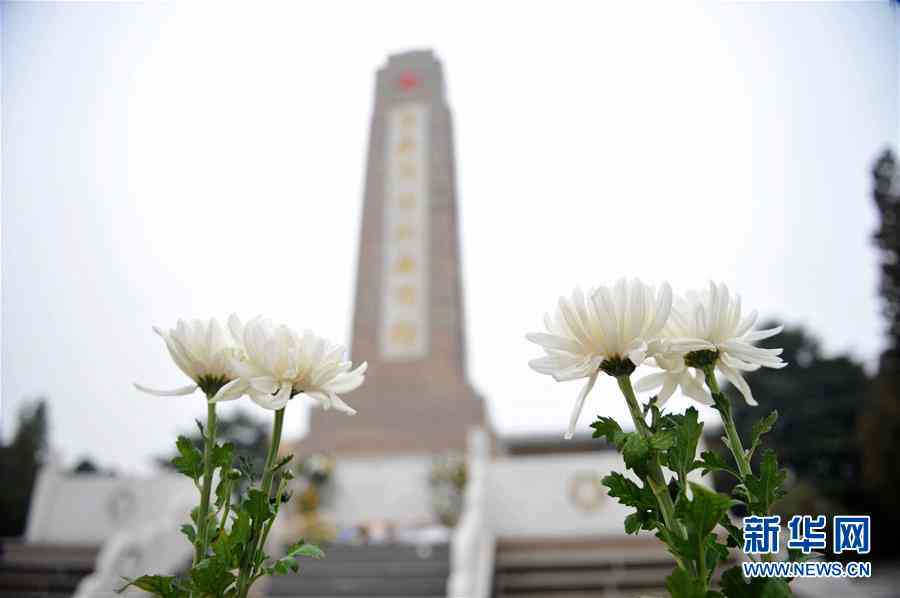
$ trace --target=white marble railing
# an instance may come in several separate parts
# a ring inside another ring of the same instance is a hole
[[[179,531],[182,524],[187,521],[196,497],[192,495],[181,500],[162,516],[138,527],[117,532],[104,543],[98,555],[94,572],[82,580],[73,598],[95,598],[113,596],[113,591],[124,585],[123,578],[134,578],[146,574],[174,575],[189,564],[192,557],[192,546]],[[143,591],[131,588],[124,595],[146,595]]]
[[[468,479],[466,487],[462,515],[451,537],[450,570],[447,592],[448,598],[486,598],[491,595],[494,564],[495,536],[487,518],[487,477],[489,469],[490,452],[487,434],[483,429],[477,428],[470,431],[468,442]]]
[[[124,585],[123,577],[136,577],[146,573],[173,574],[189,563],[192,555],[191,545],[179,531],[182,524],[190,521],[190,511],[197,500],[197,490],[187,478],[173,473],[144,478],[115,478],[101,475],[75,474],[63,471],[51,464],[41,470],[34,491],[25,536],[25,543],[57,545],[92,545],[100,547],[93,573],[82,580],[75,594],[76,598],[97,598],[114,596],[114,590]]]

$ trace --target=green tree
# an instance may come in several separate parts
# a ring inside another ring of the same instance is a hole
[[[4,480],[4,487],[0,495],[0,536],[13,537],[22,535],[25,528],[33,487],[38,471],[43,464],[47,447],[47,408],[45,400],[40,399],[23,406],[19,413],[18,428],[11,443],[0,448],[0,479]]]
[[[790,327],[768,341],[767,345],[785,349],[781,357],[790,364],[780,371],[764,368],[746,375],[760,406],[750,407],[740,400],[735,400],[735,420],[741,436],[750,435],[753,423],[764,414],[777,409],[779,417],[770,433],[765,438],[764,444],[777,448],[780,462],[797,476],[798,481],[810,486],[822,497],[844,509],[858,510],[865,504],[864,493],[860,483],[862,463],[860,442],[857,433],[857,420],[868,395],[870,381],[861,363],[846,355],[827,357],[822,354],[819,341],[802,327]],[[764,328],[777,325],[770,321]]]
[[[874,185],[873,197],[881,220],[874,236],[875,245],[880,249],[880,291],[887,330],[887,346],[880,358],[879,367],[866,410],[860,422],[860,434],[864,448],[864,482],[875,518],[879,540],[875,545],[882,554],[900,552],[900,514],[897,507],[900,503],[900,460],[896,454],[900,440],[900,175],[895,157],[890,151],[884,151],[873,169]]]
[[[262,469],[265,462],[269,448],[269,430],[267,424],[260,421],[250,416],[244,411],[236,411],[232,416],[220,415],[217,420],[217,439],[223,443],[232,443],[236,449],[236,453],[246,458],[248,466],[258,474]],[[203,441],[199,431],[195,428],[193,432],[187,436],[198,449],[202,449]],[[174,453],[169,457],[161,458],[156,461],[163,467],[174,469],[171,460],[179,455]]]

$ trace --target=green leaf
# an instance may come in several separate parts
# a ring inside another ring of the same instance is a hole
[[[279,559],[270,566],[266,568],[266,572],[271,575],[286,575],[291,572],[297,572],[299,567],[297,560],[300,557],[307,557],[319,559],[324,558],[325,554],[319,547],[313,544],[306,543],[303,539],[289,547],[285,556]]]
[[[196,531],[194,526],[190,524],[185,524],[181,526],[180,530],[189,540],[193,545],[196,541]]]
[[[293,557],[306,557],[318,559],[321,559],[325,557],[325,553],[315,544],[308,543],[304,540],[301,540],[289,547],[286,556]]]
[[[224,532],[219,534],[217,538],[212,542],[211,546],[216,558],[227,564],[233,569],[236,565],[236,561],[235,554],[232,548],[232,537]]]
[[[251,481],[256,478],[252,462],[244,455],[240,455],[238,458],[237,468],[242,474],[246,478]]]
[[[128,583],[119,589],[115,590],[117,594],[121,594],[127,589],[132,586],[153,594],[162,598],[180,598],[188,596],[188,592],[179,585],[177,578],[172,576],[152,575],[145,575],[132,580],[124,578]]]
[[[238,512],[236,517],[233,522],[229,535],[230,542],[233,547],[239,544],[244,544],[249,540],[251,533],[251,523],[249,514],[245,511],[242,510]]]
[[[651,455],[651,448],[649,442],[638,433],[628,433],[626,437],[622,451],[626,466],[634,471],[640,476],[646,473],[647,469],[647,462]]]
[[[289,462],[293,459],[294,455],[290,454],[282,458],[277,463],[273,465],[270,471],[274,473],[283,467]]]
[[[701,459],[694,462],[691,469],[703,468],[701,474],[705,475],[712,471],[723,471],[733,476],[737,479],[740,479],[739,472],[732,466],[727,463],[718,453],[711,451],[704,451],[701,455]]]
[[[299,565],[295,559],[289,559],[283,557],[275,562],[274,564],[266,568],[266,572],[270,575],[286,575],[292,572],[297,572],[299,569]]]
[[[252,520],[258,524],[267,520],[274,516],[274,511],[267,495],[258,489],[250,489],[241,506],[242,510],[247,513]]]
[[[602,482],[608,489],[609,496],[616,498],[623,505],[641,508],[643,506],[642,489],[634,482],[618,472],[613,472],[603,478]]]
[[[238,511],[232,519],[231,529],[227,531],[223,530],[213,541],[211,545],[216,559],[225,565],[228,570],[236,569],[239,565],[246,552],[255,548],[250,543],[252,529],[249,515],[243,511]]]
[[[637,534],[642,528],[644,523],[639,512],[632,513],[627,516],[624,521],[624,529],[627,534]]]
[[[762,436],[770,431],[773,427],[777,420],[779,415],[776,409],[769,414],[769,415],[753,424],[751,431],[751,447],[748,452],[748,458],[752,456],[760,444]]]
[[[235,448],[233,444],[229,442],[222,445],[217,445],[213,448],[212,455],[212,459],[213,467],[231,468],[234,458]]]
[[[748,505],[752,515],[766,515],[774,502],[786,494],[783,487],[787,474],[786,470],[778,468],[777,458],[773,450],[767,449],[762,453],[759,474],[749,476],[746,480],[746,489],[749,494]]]
[[[672,598],[706,598],[706,592],[703,581],[697,578],[692,577],[688,572],[680,568],[676,568],[670,576],[666,580],[666,587],[669,593]]]
[[[172,463],[179,472],[191,478],[196,482],[203,475],[203,457],[201,452],[195,447],[190,439],[184,436],[179,436],[177,440],[176,445],[179,455],[172,459]]]
[[[204,559],[199,562],[191,569],[190,574],[193,589],[202,593],[214,596],[222,596],[230,585],[236,580],[235,576],[231,573],[230,568],[231,563],[226,562],[222,559],[213,557]]]
[[[752,578],[749,583],[745,583],[740,566],[736,566],[728,570],[722,575],[721,584],[724,595],[728,598],[784,598],[792,596],[790,588],[786,581],[780,578],[768,578],[760,577]]]
[[[658,517],[656,500],[651,491],[648,487],[641,487],[631,480],[618,472],[613,472],[603,478],[602,482],[608,489],[609,496],[616,498],[620,504],[636,508],[636,512],[628,515],[625,521],[625,531],[630,534],[636,533],[641,529],[651,530],[657,526]]]
[[[231,481],[222,475],[215,489],[215,505],[217,509],[219,509],[224,506],[226,502],[230,500],[231,496],[231,489],[232,485]]]
[[[689,483],[693,497],[690,502],[680,503],[679,508],[684,519],[688,524],[689,533],[703,538],[712,531],[727,511],[730,505],[730,498],[713,491],[699,484]]]
[[[649,442],[652,449],[660,451],[666,451],[675,445],[676,439],[674,432],[670,431],[660,431],[650,437]]]
[[[808,554],[804,554],[801,549],[788,548],[788,562],[805,562],[809,560],[823,556],[823,553],[812,551]]]
[[[698,419],[698,411],[691,406],[683,415],[668,415],[663,422],[666,428],[670,430],[674,437],[674,445],[668,449],[666,456],[667,464],[671,470],[684,476],[694,468],[698,443],[702,433],[703,425]]]
[[[726,511],[718,523],[728,532],[727,546],[732,548],[741,547],[744,545],[743,530],[732,523]]]
[[[665,545],[667,549],[673,556],[686,562],[690,562],[696,559],[697,550],[697,546],[691,544],[679,534],[675,533],[664,526],[660,526],[655,536]]]
[[[714,572],[719,563],[727,561],[729,557],[729,552],[727,547],[717,541],[717,537],[712,533],[705,538],[705,548],[706,568],[710,575]]]
[[[591,424],[591,427],[594,428],[593,438],[604,438],[618,449],[621,450],[625,440],[625,435],[618,423],[612,418],[600,416],[597,421]]]

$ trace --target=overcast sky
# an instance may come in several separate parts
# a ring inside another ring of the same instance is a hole
[[[557,384],[525,366],[540,350],[523,339],[562,293],[627,275],[684,289],[722,279],[764,314],[810,326],[830,352],[848,351],[872,365],[883,343],[878,313],[876,256],[869,239],[877,221],[870,196],[870,166],[881,150],[898,142],[898,24],[889,3],[658,5],[627,9],[625,3],[453,4],[320,2],[277,5],[3,4],[2,13],[2,430],[8,440],[23,399],[49,396],[53,446],[69,462],[86,455],[123,471],[145,471],[151,456],[168,452],[175,434],[205,412],[201,397],[164,399],[140,395],[132,381],[163,387],[185,384],[150,326],[173,326],[177,318],[263,314],[349,342],[365,154],[375,71],[391,52],[432,47],[443,61],[455,123],[471,380],[486,398],[500,432],[563,431],[579,383]],[[625,414],[613,384],[598,384],[581,424],[599,411]],[[287,427],[296,435],[306,426],[301,409],[292,409]]]

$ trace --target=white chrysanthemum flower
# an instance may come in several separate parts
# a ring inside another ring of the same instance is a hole
[[[182,372],[194,381],[194,384],[171,390],[160,390],[137,384],[136,388],[144,392],[159,396],[176,396],[192,394],[198,387],[209,395],[236,377],[231,367],[231,359],[240,356],[242,351],[238,342],[216,319],[206,320],[195,319],[187,321],[179,320],[175,328],[167,331],[156,327],[152,329],[162,337],[173,360]]]
[[[781,332],[782,326],[761,330],[753,329],[757,316],[756,310],[742,318],[741,301],[738,295],[731,295],[726,285],[711,283],[708,290],[687,293],[685,298],[676,300],[669,322],[664,331],[665,354],[654,361],[665,370],[638,381],[638,387],[645,390],[661,387],[667,389],[673,386],[680,386],[685,393],[693,398],[694,390],[687,387],[682,383],[688,378],[677,368],[667,367],[695,351],[712,351],[716,353],[715,368],[733,385],[737,388],[749,405],[757,405],[748,384],[740,372],[754,371],[762,367],[781,368],[787,365],[779,356],[783,350],[756,347],[753,343],[769,338]],[[695,376],[692,380],[701,379]]]
[[[654,356],[650,362],[663,370],[646,376],[635,384],[635,390],[639,392],[660,389],[656,392],[657,404],[661,408],[679,387],[686,396],[706,405],[711,405],[713,402],[710,394],[704,385],[704,378],[701,372],[696,371],[692,372],[685,364],[683,356],[678,354],[660,355]]]
[[[672,291],[666,282],[658,290],[637,280],[620,279],[611,287],[601,286],[588,292],[587,297],[577,287],[570,298],[561,297],[554,317],[545,314],[544,322],[547,332],[526,334],[528,340],[542,346],[547,355],[529,362],[530,367],[539,373],[551,375],[558,381],[589,378],[577,397],[565,438],[571,438],[586,398],[594,384],[602,366],[607,367],[619,366],[631,371],[659,350],[658,338],[668,319],[672,301]]]
[[[231,364],[239,378],[224,386],[211,401],[234,400],[245,394],[262,407],[272,410],[284,408],[290,398],[301,393],[310,397],[326,410],[333,408],[351,414],[357,413],[337,395],[356,390],[363,382],[367,364],[363,363],[354,370],[351,362],[345,360],[346,349],[306,331],[301,335],[284,325],[276,325],[270,319],[256,318],[244,325],[234,314],[229,320],[229,326],[234,337],[242,339],[245,355],[243,359],[233,359]]]

